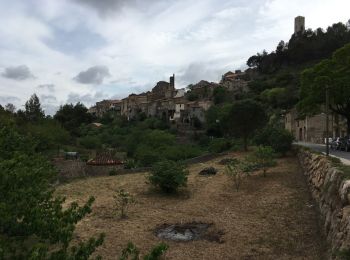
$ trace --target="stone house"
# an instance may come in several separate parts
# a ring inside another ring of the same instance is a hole
[[[235,73],[234,73],[230,71],[224,74],[221,79],[220,84],[221,85],[228,89],[228,91],[232,92],[237,97],[249,91],[248,82],[246,79],[247,75],[239,70],[236,70]]]
[[[307,116],[303,118],[299,117],[297,112],[295,108],[286,113],[284,117],[285,122],[285,128],[291,132],[297,141],[301,141],[315,143],[324,143],[326,136],[326,117],[325,113],[321,113],[316,115],[311,116]],[[336,114],[331,113],[329,116],[329,137],[335,138],[336,137],[341,137],[345,136],[347,132],[347,128],[345,119]]]

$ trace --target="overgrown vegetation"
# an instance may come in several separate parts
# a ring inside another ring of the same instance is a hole
[[[102,233],[98,238],[91,238],[87,241],[73,246],[71,243],[76,224],[91,212],[91,206],[94,200],[92,196],[82,207],[73,202],[66,210],[61,206],[66,199],[53,196],[54,189],[52,184],[56,179],[56,173],[46,158],[36,152],[37,145],[34,139],[20,134],[11,126],[0,124],[0,239],[0,259],[87,259],[103,241]]]
[[[119,259],[120,260],[140,260],[141,258],[139,249],[131,242],[129,242],[126,248],[122,250],[122,254]],[[168,245],[164,243],[161,243],[152,248],[151,252],[145,255],[142,259],[145,260],[161,260],[164,255],[168,249]]]
[[[292,134],[284,128],[277,126],[268,125],[260,131],[258,131],[254,138],[254,142],[258,145],[269,146],[274,149],[273,150],[282,155],[284,155],[291,149],[294,138]]]
[[[189,174],[187,169],[185,169],[185,166],[180,163],[175,162],[167,160],[168,161],[162,161],[157,163],[153,166],[150,174],[147,178],[150,183],[155,187],[160,189],[163,193],[176,193],[180,187],[186,187],[187,183],[187,175]]]
[[[126,218],[127,216],[127,210],[130,205],[136,202],[135,201],[134,197],[131,194],[123,189],[119,189],[114,196],[116,209],[119,211],[120,211],[120,217],[122,218]]]
[[[263,176],[266,177],[267,169],[276,165],[276,161],[274,160],[275,156],[275,152],[271,147],[265,146],[267,147],[262,146],[258,146],[256,150],[254,151],[253,156],[255,162],[257,163],[258,167],[262,169],[263,171]]]

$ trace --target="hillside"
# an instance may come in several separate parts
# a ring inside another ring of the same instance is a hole
[[[77,225],[76,240],[79,241],[101,232],[106,232],[105,243],[96,251],[105,259],[116,259],[128,241],[133,241],[139,248],[144,253],[161,240],[155,236],[154,231],[159,225],[192,222],[213,223],[209,238],[187,242],[177,242],[164,240],[170,247],[166,255],[168,259],[322,259],[325,249],[322,238],[319,233],[318,222],[316,211],[308,192],[306,183],[297,162],[293,156],[278,160],[278,166],[272,169],[265,179],[259,172],[247,178],[243,184],[240,191],[236,192],[232,182],[224,173],[224,166],[218,163],[223,157],[201,164],[191,165],[188,187],[177,196],[164,196],[149,190],[149,186],[145,182],[145,173],[136,174],[84,179],[58,187],[56,194],[67,196],[67,203],[74,201],[82,202],[91,195],[96,196],[96,201],[93,206],[93,212]],[[136,199],[136,204],[130,207],[127,219],[121,220],[114,209],[113,195],[118,188],[123,188],[132,193]],[[208,166],[213,166],[219,169],[219,173],[212,177],[199,176],[198,172]],[[239,157],[243,154],[233,153],[229,157]]]

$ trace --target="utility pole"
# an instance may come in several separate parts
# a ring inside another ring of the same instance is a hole
[[[329,156],[329,87],[327,84],[326,89],[326,155]]]

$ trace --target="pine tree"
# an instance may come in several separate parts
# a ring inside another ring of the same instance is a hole
[[[30,98],[25,104],[25,114],[27,119],[31,121],[37,121],[40,119],[44,118],[45,115],[41,107],[40,101],[37,95],[35,94],[33,94]]]

